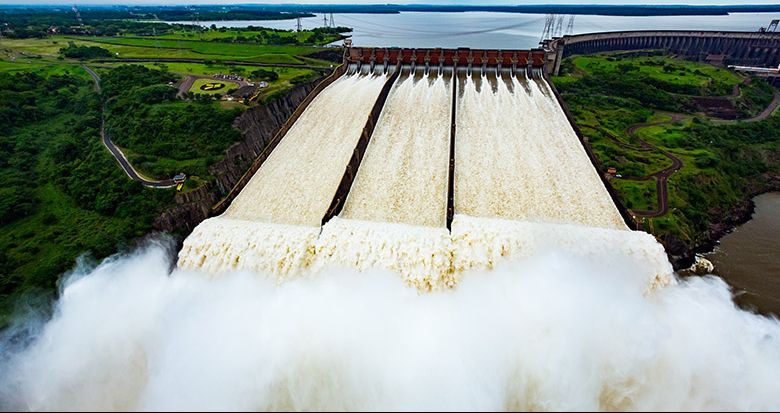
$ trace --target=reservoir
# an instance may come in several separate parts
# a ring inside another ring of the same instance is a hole
[[[405,12],[397,14],[334,14],[334,25],[353,28],[352,38],[355,45],[377,47],[431,48],[435,47],[454,48],[460,47],[506,49],[526,49],[538,47],[545,25],[546,16],[542,14],[487,12],[444,13],[440,12]],[[733,13],[721,16],[642,16],[558,15],[553,35],[632,30],[705,30],[728,31],[756,31],[779,17],[777,13]],[[258,26],[286,30],[296,30],[296,20],[255,20],[251,21],[231,21],[169,22],[185,24],[197,24],[205,26],[232,27]],[[323,26],[323,14],[301,20],[303,29],[311,29]]]

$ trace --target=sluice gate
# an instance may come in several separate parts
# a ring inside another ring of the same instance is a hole
[[[541,49],[527,50],[489,50],[464,48],[454,49],[429,48],[417,49],[393,48],[361,48],[357,47],[349,49],[347,56],[348,62],[360,66],[366,65],[373,69],[377,67],[387,68],[400,64],[409,66],[414,70],[418,67],[425,68],[426,74],[433,70],[441,74],[447,68],[464,68],[470,75],[475,70],[481,70],[484,74],[490,69],[499,71],[509,68],[512,74],[525,70],[530,76],[534,69],[542,69],[545,64],[545,51]]]

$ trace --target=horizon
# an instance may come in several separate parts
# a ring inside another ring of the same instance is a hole
[[[777,5],[776,0],[752,0],[747,4],[743,4],[729,0],[699,0],[650,2],[639,0],[596,0],[585,3],[569,0],[552,0],[544,2],[531,1],[527,2],[520,2],[513,0],[494,0],[477,2],[473,1],[433,0],[417,0],[395,1],[369,0],[297,0],[293,2],[282,0],[267,0],[260,2],[253,0],[177,0],[171,1],[149,0],[131,0],[118,3],[107,0],[103,1],[87,0],[48,0],[44,2],[34,1],[0,0],[0,6],[35,6],[40,7],[69,5],[96,6],[214,6],[237,5],[251,6],[276,5],[373,5],[420,5],[443,6],[556,6],[560,5],[573,6],[643,6],[648,7],[669,6],[692,7],[721,6],[754,6]]]

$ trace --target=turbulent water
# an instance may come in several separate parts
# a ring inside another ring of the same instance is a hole
[[[331,203],[372,107],[387,79],[385,75],[352,74],[339,79],[322,91],[307,108],[223,215],[203,222],[186,240],[180,256],[179,266],[217,272],[229,269],[247,269],[274,273],[283,277],[307,267],[313,241],[317,237],[322,219]]]
[[[319,226],[325,213],[331,202],[369,114],[386,80],[384,76],[351,75],[340,78],[318,95],[286,135],[224,214],[226,218],[292,225]]]
[[[546,82],[510,77],[506,71],[501,78],[461,74],[456,116],[455,167],[455,220],[452,233],[445,229],[453,81],[458,81],[451,72],[424,74],[420,67],[413,77],[407,66],[393,85],[341,214],[320,229],[319,224],[338,184],[339,174],[350,152],[347,144],[316,150],[337,137],[321,124],[325,116],[359,117],[362,113],[351,104],[359,101],[370,107],[386,77],[352,76],[334,83],[316,99],[224,216],[203,222],[185,242],[178,266],[215,272],[242,269],[272,273],[281,279],[315,273],[328,268],[345,268],[393,270],[407,283],[426,291],[455,287],[462,272],[474,268],[490,268],[510,255],[527,256],[538,249],[535,243],[527,241],[548,230],[535,224],[558,224],[557,228],[573,228],[577,225],[623,231],[613,236],[621,242],[578,243],[581,254],[610,255],[604,244],[630,243],[635,259],[653,255],[660,257],[643,266],[648,286],[667,283],[672,272],[659,245],[645,234],[629,232]],[[336,128],[339,137],[358,137],[363,124],[352,120]],[[513,223],[493,225],[494,218],[528,222],[528,232],[517,231]],[[559,239],[589,239],[574,233]],[[501,230],[483,230],[479,222]]]
[[[459,213],[473,216],[544,222],[570,223],[609,228],[626,228],[623,221],[570,125],[545,83],[505,76],[498,79],[467,75],[462,81],[461,95],[458,101],[455,168],[455,210]]]
[[[4,357],[0,363],[0,409],[39,410],[504,410],[776,410],[780,405],[780,323],[736,309],[726,285],[718,278],[695,278],[647,294],[645,281],[635,276],[636,263],[572,255],[568,248],[551,248],[487,271],[467,273],[456,290],[421,295],[398,282],[396,275],[378,270],[360,274],[353,270],[330,271],[313,278],[299,278],[280,284],[262,274],[234,271],[221,277],[182,270],[171,272],[164,249],[155,246],[130,257],[112,259],[95,269],[81,268],[65,285],[54,319],[34,330],[31,344],[21,349],[2,339]]]
[[[449,163],[452,90],[450,74],[439,76],[435,71],[429,75],[423,75],[420,68],[417,76],[408,74],[409,68],[405,68],[404,73],[397,81],[390,93],[352,187],[341,216],[350,219],[397,223],[435,227],[445,227]]]
[[[165,247],[153,244],[131,256],[111,258],[96,268],[80,268],[66,281],[52,321],[23,320],[0,341],[0,408],[30,410],[585,410],[773,410],[780,407],[780,322],[736,309],[727,286],[719,278],[676,279],[661,245],[650,234],[628,231],[546,83],[542,81],[462,76],[456,110],[455,216],[450,231],[445,225],[453,76],[402,76],[396,80],[341,215],[320,226],[370,109],[388,77],[353,74],[337,81],[319,95],[224,215],[204,221],[185,242],[176,269],[171,272]]]

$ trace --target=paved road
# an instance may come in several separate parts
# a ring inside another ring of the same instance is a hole
[[[653,218],[662,216],[668,213],[669,209],[668,204],[668,177],[681,169],[684,165],[681,159],[669,152],[656,147],[636,136],[637,129],[670,124],[678,122],[685,117],[678,114],[671,114],[671,121],[638,124],[632,125],[627,131],[628,135],[637,139],[644,150],[654,150],[661,153],[672,161],[672,165],[662,170],[637,180],[644,180],[655,179],[656,183],[657,199],[657,206],[655,211],[632,211],[634,215],[642,217]]]
[[[105,132],[105,104],[103,102],[101,128],[101,139],[105,147],[109,150],[128,176],[135,181],[142,183],[145,186],[155,188],[171,188],[177,185],[172,179],[162,180],[163,181],[150,180],[140,175],[133,167],[129,161],[119,148],[112,142],[110,138]],[[86,65],[81,65],[84,69],[92,78],[95,84],[95,88],[98,93],[101,93],[100,79],[99,75]]]

